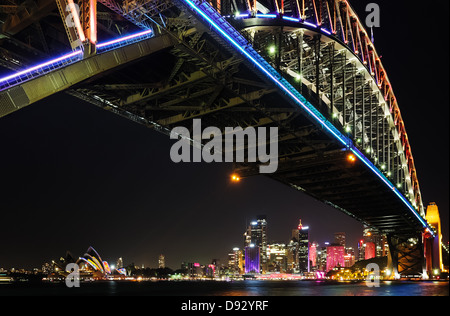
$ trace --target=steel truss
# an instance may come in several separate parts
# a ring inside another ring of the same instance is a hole
[[[389,247],[389,254],[394,274],[393,278],[422,278],[426,272],[426,266],[424,252],[424,247],[422,233],[418,231],[414,237],[410,234],[406,235],[390,234],[387,235],[387,240]]]
[[[241,1],[232,2],[221,2],[223,12],[230,14],[230,22],[243,32],[258,52],[272,62],[273,66],[289,77],[296,79],[299,90],[310,98],[318,99],[322,113],[327,114],[359,145],[361,150],[369,157],[402,192],[419,211],[423,217],[425,212],[412,153],[405,127],[398,104],[388,77],[369,35],[348,2],[343,0],[265,1]],[[257,18],[255,9],[256,3],[263,5],[275,16],[269,19]],[[309,24],[300,24],[283,18],[293,17]],[[249,13],[248,17],[242,19],[242,13]],[[269,53],[272,47],[276,48],[276,52]],[[241,17],[233,16],[239,11]],[[321,32],[322,29],[330,31]]]

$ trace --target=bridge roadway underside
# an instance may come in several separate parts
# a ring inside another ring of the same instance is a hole
[[[183,31],[172,29],[172,35],[178,40],[177,44],[159,51],[127,66],[122,66],[119,71],[110,71],[84,81],[71,88],[69,94],[165,133],[180,125],[192,130],[192,119],[201,118],[203,127],[214,126],[223,129],[227,127],[279,127],[279,167],[277,172],[269,177],[306,193],[385,233],[417,234],[423,227],[397,196],[370,170],[361,161],[351,162],[347,159],[349,154],[342,145],[309,119],[302,109],[291,100],[275,86],[266,81],[256,68],[231,51],[227,45],[207,28],[199,24],[183,26]],[[236,170],[244,177],[258,174],[258,165],[242,163],[235,166]],[[314,104],[314,95],[305,86],[303,90],[309,94],[310,102]]]

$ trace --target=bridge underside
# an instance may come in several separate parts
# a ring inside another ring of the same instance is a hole
[[[173,37],[178,39],[177,44],[153,54],[117,72],[106,73],[72,87],[70,94],[165,133],[178,126],[183,126],[192,131],[192,119],[201,118],[203,126],[228,127],[279,127],[279,153],[280,163],[277,173],[270,177],[308,194],[383,232],[415,232],[421,230],[421,225],[404,205],[378,177],[360,162],[352,162],[347,159],[349,154],[340,143],[333,139],[321,128],[312,123],[305,113],[276,87],[264,79],[253,66],[234,53],[215,35],[201,24],[187,24],[185,18],[182,26],[174,24],[173,28],[168,28]],[[258,164],[236,164],[236,170],[243,177],[258,174]],[[310,95],[315,95],[305,84],[302,90]]]

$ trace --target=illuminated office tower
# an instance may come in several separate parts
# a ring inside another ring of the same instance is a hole
[[[195,278],[202,277],[204,273],[204,266],[203,266],[199,263],[188,263],[188,273],[191,278]]]
[[[299,244],[297,239],[293,237],[290,241],[286,247],[287,263],[287,272],[292,273],[298,273],[298,246]]]
[[[163,268],[161,269],[165,268],[165,256],[161,254],[158,259],[158,266],[160,269]]]
[[[265,215],[257,216],[257,219],[252,221],[248,227],[246,232],[244,235],[244,246],[249,248],[251,244],[259,248],[260,258],[259,262],[261,266],[260,269],[263,272],[267,271],[267,221]]]
[[[228,266],[229,270],[231,273],[236,275],[239,274],[239,261],[240,249],[236,247],[228,254]]]
[[[365,260],[365,243],[363,239],[361,239],[358,243],[358,261]]]
[[[352,267],[355,263],[355,251],[353,247],[348,247],[346,248],[345,249],[345,267]]]
[[[317,271],[320,271],[324,272],[326,271],[327,261],[327,246],[329,246],[329,244],[330,243],[326,242],[324,247],[321,247],[319,251],[317,251]]]
[[[272,272],[276,272],[285,273],[287,269],[287,248],[285,244],[283,243],[274,243],[268,245],[268,255],[267,253],[268,259],[268,271]]]
[[[376,247],[375,243],[371,242],[366,242],[365,245],[365,258],[363,259],[368,260],[376,257]]]
[[[334,244],[331,244],[333,245],[327,247],[327,255],[326,272],[328,272],[334,268],[337,267],[345,267],[345,248],[342,246]]]
[[[245,247],[245,273],[248,274],[258,274],[261,272],[260,263],[260,248],[257,246],[253,244],[249,245],[251,246]]]
[[[300,273],[305,272],[310,272],[309,250],[309,227],[302,226],[301,222],[301,220],[298,228],[299,234],[299,238],[298,263],[299,271]]]
[[[319,247],[318,243],[314,242],[312,243],[311,243],[309,255],[311,267],[310,267],[312,271],[313,271],[317,270],[318,262],[317,263],[318,257],[317,259],[318,245]]]
[[[377,230],[369,228],[366,227],[363,232],[363,238],[365,243],[373,243],[375,248],[375,257],[383,257],[388,255],[388,248],[387,239],[385,235],[380,234]],[[372,247],[371,250],[369,251],[372,251]],[[372,256],[372,254],[369,255]]]
[[[309,227],[303,226],[300,219],[299,224],[296,229],[292,229],[292,236],[291,240],[287,246],[287,267],[289,271],[296,273],[310,272],[309,242]]]

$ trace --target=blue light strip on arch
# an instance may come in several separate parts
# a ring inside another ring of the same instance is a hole
[[[336,139],[349,150],[352,152],[372,171],[393,191],[422,224],[423,228],[427,228],[434,235],[434,231],[409,202],[389,180],[380,172],[376,166],[359,151],[354,145],[352,140],[345,136],[333,125],[310,103],[285,79],[268,63],[257,53],[240,33],[236,30],[221,16],[205,1],[191,0],[178,0],[185,3],[188,7],[199,15],[215,29],[225,39],[235,48],[258,68],[300,106]]]

